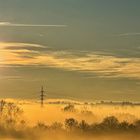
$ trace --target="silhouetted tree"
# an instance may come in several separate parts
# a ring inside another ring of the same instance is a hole
[[[72,130],[78,127],[78,123],[77,120],[74,119],[74,118],[70,118],[65,120],[65,125],[66,129],[71,130]]]
[[[63,110],[63,111],[68,112],[75,112],[76,110],[74,105],[70,104],[66,106],[65,106]]]
[[[86,120],[82,120],[79,124],[79,128],[83,131],[87,131],[89,128],[89,124],[84,121]]]
[[[134,122],[134,124],[136,127],[136,128],[140,130],[140,120],[138,120]]]
[[[52,124],[51,127],[53,130],[61,130],[63,126],[63,124],[61,123],[56,122]]]
[[[119,126],[119,130],[128,130],[129,128],[129,123],[125,121],[124,121],[120,123]]]
[[[45,130],[49,127],[47,125],[41,122],[37,122],[39,123],[34,127],[37,129],[41,130]]]
[[[3,112],[6,102],[3,100],[1,100],[0,103],[0,114],[2,117]]]
[[[103,127],[103,128],[107,130],[108,129],[117,129],[119,124],[119,122],[117,118],[113,116],[109,116],[111,117],[106,117],[101,124]]]
[[[1,100],[0,103],[0,118],[1,124],[6,125],[8,128],[8,126],[12,127],[14,125],[20,120],[21,120],[22,115],[23,111],[23,110],[14,103],[10,103],[3,100]]]

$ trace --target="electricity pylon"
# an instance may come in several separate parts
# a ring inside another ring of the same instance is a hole
[[[43,87],[42,85],[41,89],[40,93],[41,91],[40,98],[41,107],[44,107],[44,101],[45,93],[44,95],[45,92]]]

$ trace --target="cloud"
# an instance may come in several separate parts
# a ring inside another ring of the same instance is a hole
[[[14,76],[1,75],[0,80],[20,80],[24,78],[20,76],[18,76],[12,75]]]
[[[112,77],[116,78],[120,77],[121,79],[122,77],[140,79],[140,58],[131,58],[119,57],[107,54],[99,53],[92,52],[62,51],[54,51],[46,50],[42,51],[38,50],[35,50],[36,47],[46,48],[45,46],[37,44],[21,43],[6,43],[2,42],[1,44],[0,42],[0,65],[1,67],[12,66],[33,66],[50,67],[57,68],[70,71],[75,71],[88,73],[93,74],[95,74],[100,77],[104,77],[108,78]],[[16,48],[12,48],[16,46]],[[23,47],[26,46],[26,48]]]
[[[14,42],[12,43],[8,42],[10,43],[1,42],[0,44],[0,48],[4,48],[6,52],[6,49],[8,52],[8,50],[16,52],[17,51],[18,52],[23,51],[23,50],[27,52],[27,51],[29,52],[33,51],[31,52],[35,51],[33,52],[37,51],[35,52],[42,51],[48,49],[49,49],[49,47],[37,44],[24,43],[20,43]]]
[[[48,24],[21,24],[17,23],[5,22],[0,22],[0,26],[13,27],[67,27],[67,25],[62,25]]]
[[[45,46],[38,44],[25,43],[15,42],[0,42],[0,48],[12,47],[10,48],[18,46],[16,47],[27,47],[25,46],[29,47],[40,48],[45,48]]]
[[[119,34],[118,36],[140,36],[140,33],[121,33],[123,34]]]

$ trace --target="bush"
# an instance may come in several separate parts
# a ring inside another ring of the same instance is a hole
[[[78,127],[78,123],[77,120],[76,120],[72,118],[68,119],[65,120],[65,125],[66,129],[71,130],[72,130]]]
[[[118,128],[119,124],[119,122],[117,118],[113,116],[109,116],[111,117],[106,117],[101,124],[102,125],[104,129],[108,130],[109,129],[113,129],[113,130]]]
[[[84,121],[86,120],[82,120],[79,124],[79,128],[83,131],[87,131],[89,128],[89,124]]]
[[[61,130],[63,126],[63,124],[61,123],[56,122],[51,125],[51,129],[56,130]]]
[[[63,110],[65,112],[75,112],[76,110],[74,105],[70,104],[66,106],[65,106]]]

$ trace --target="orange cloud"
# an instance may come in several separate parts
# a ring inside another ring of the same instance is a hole
[[[53,67],[67,70],[71,71],[75,71],[92,73],[96,73],[98,76],[103,77],[123,77],[136,78],[140,79],[140,58],[122,58],[114,56],[97,54],[91,52],[89,53],[85,53],[81,55],[77,55],[76,52],[60,51],[43,51],[35,50],[36,47],[45,48],[45,46],[40,45],[36,44],[20,43],[6,43],[2,42],[1,44],[0,42],[0,65],[3,66],[23,65],[30,66],[30,65],[35,66],[35,65],[47,67]],[[12,49],[13,45],[17,47],[17,49]],[[27,46],[24,49],[23,46]],[[22,49],[18,49],[18,47],[20,48]],[[33,49],[28,49],[31,48]]]

